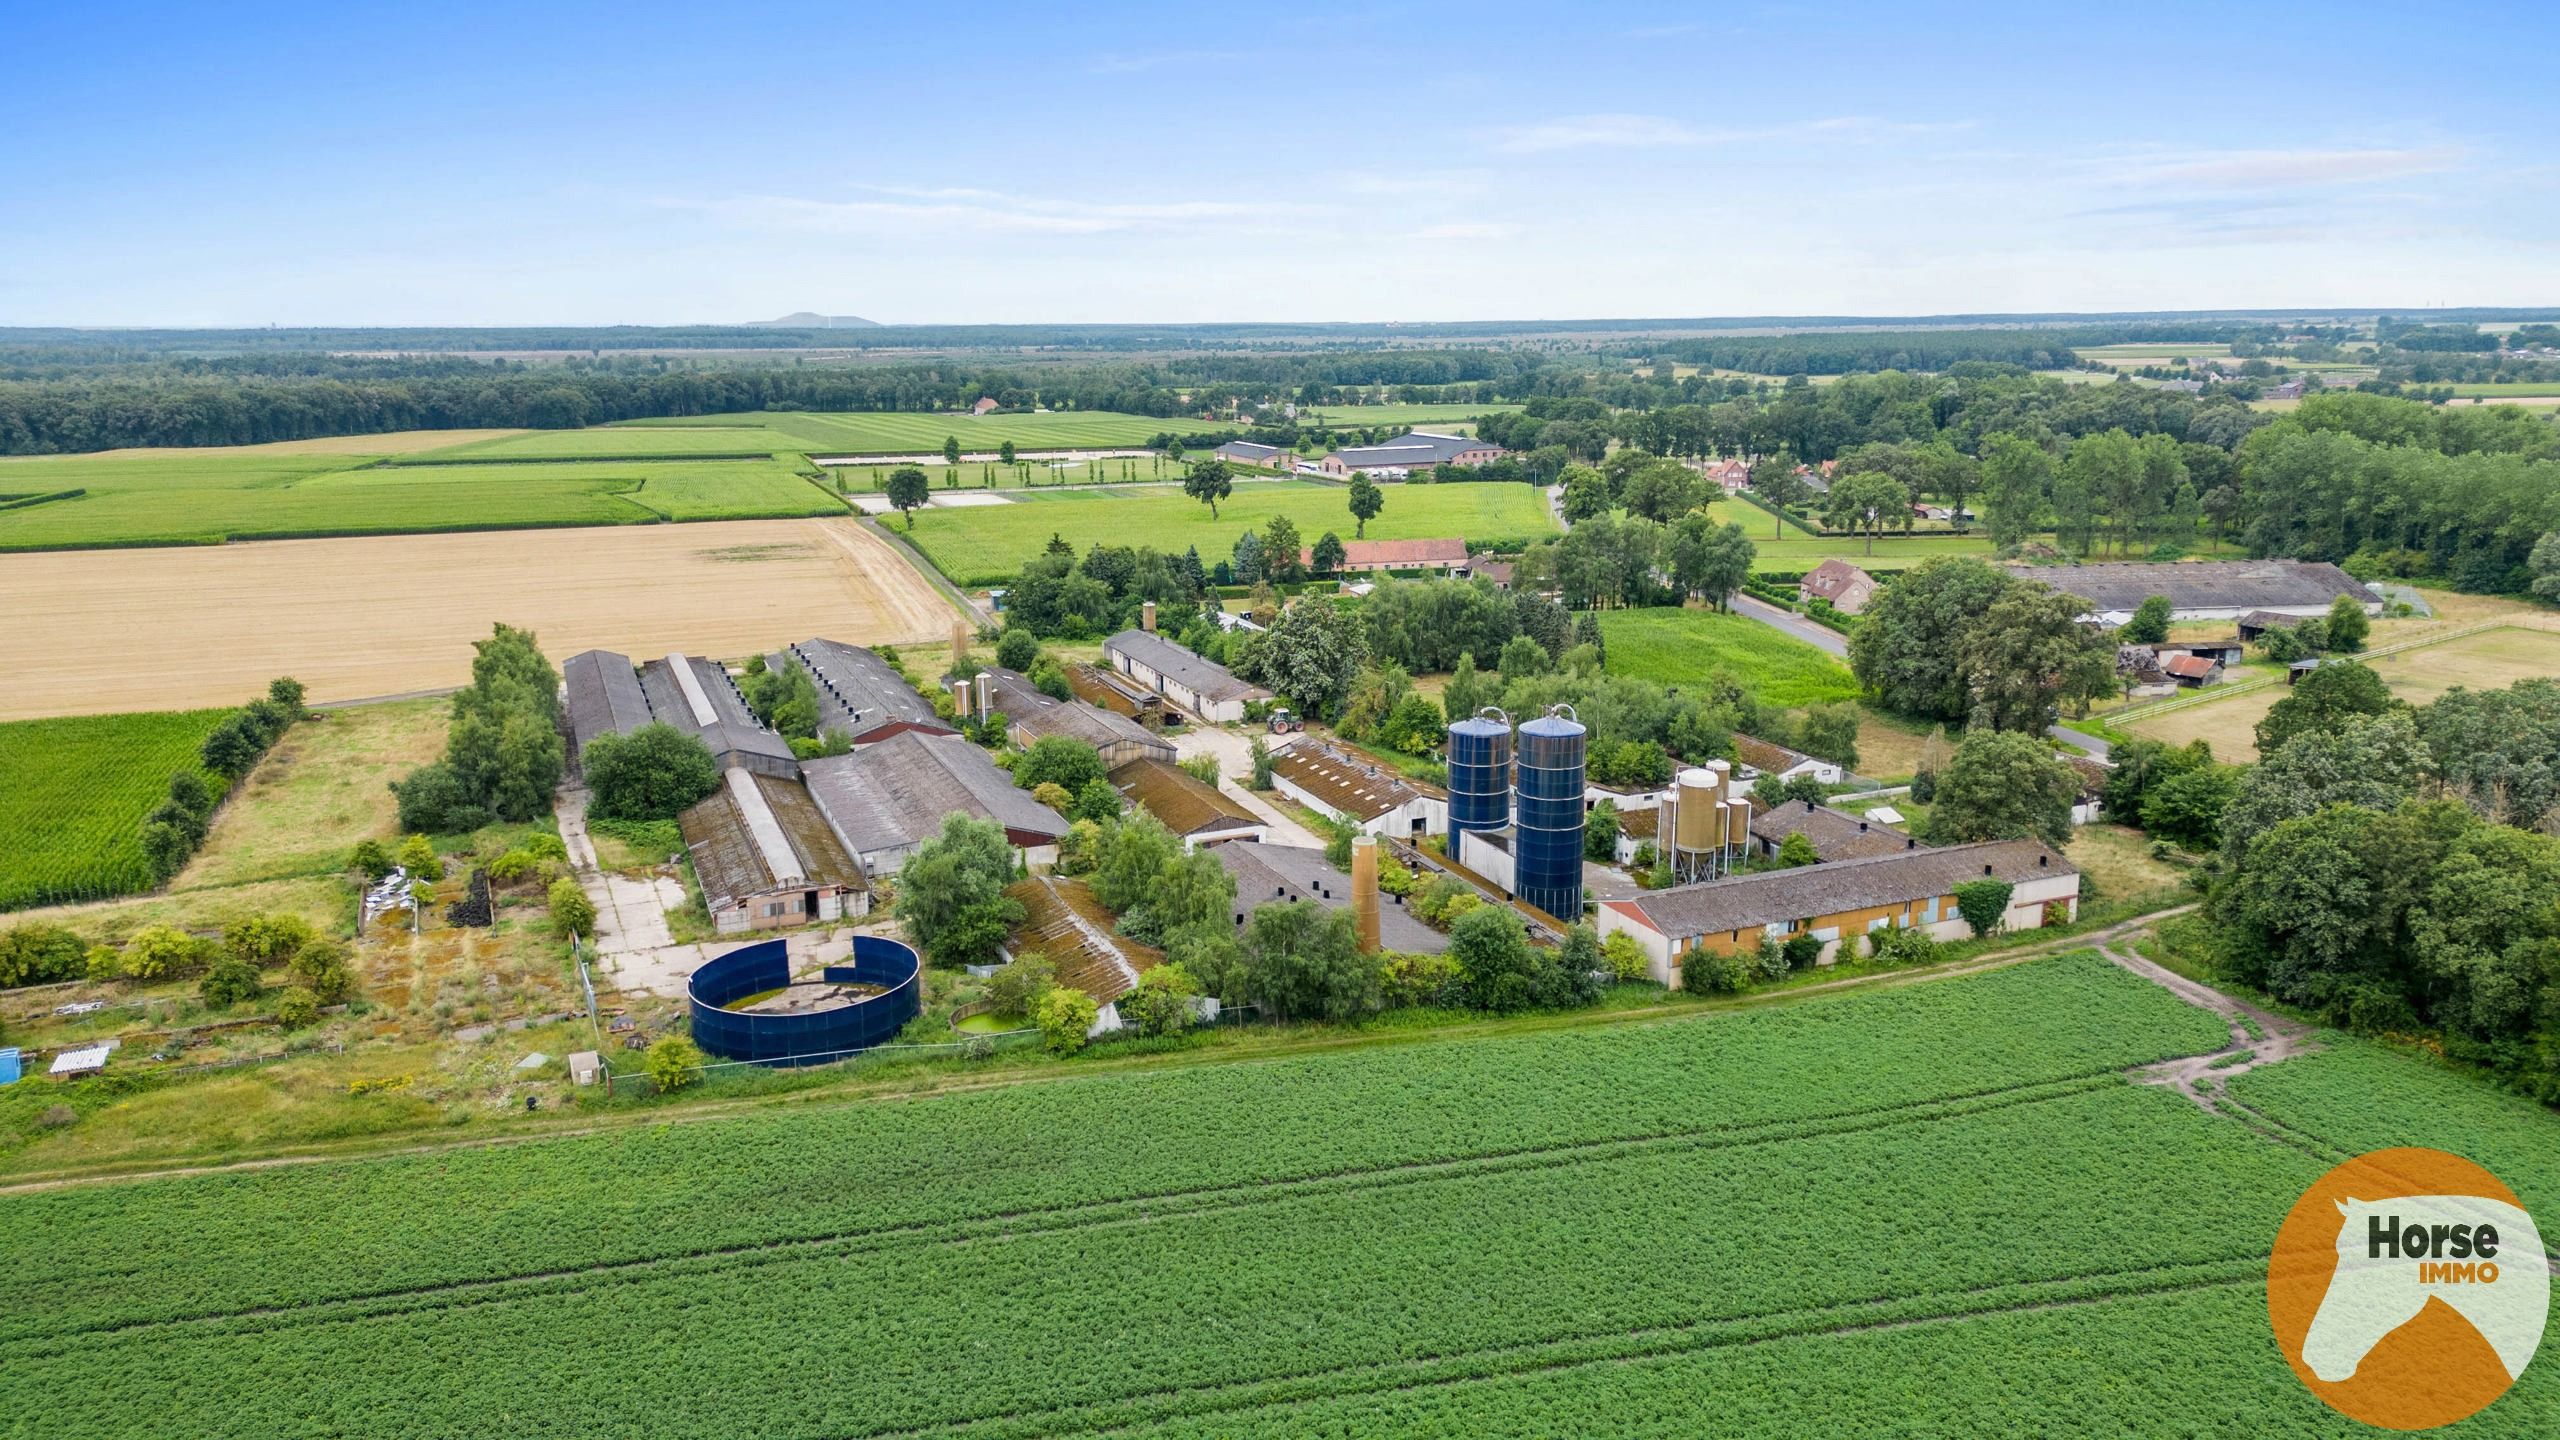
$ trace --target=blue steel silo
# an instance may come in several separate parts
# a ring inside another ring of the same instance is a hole
[[[1515,857],[1514,891],[1521,900],[1569,922],[1581,918],[1586,732],[1570,705],[1555,705],[1545,715],[1519,725],[1516,755]]]
[[[1451,831],[1494,831],[1509,823],[1512,761],[1512,731],[1508,715],[1497,708],[1489,707],[1448,727],[1447,744]]]

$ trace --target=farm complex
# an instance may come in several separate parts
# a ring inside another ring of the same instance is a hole
[[[2514,1212],[2560,1216],[2560,618],[2560,430],[2537,411],[2390,393],[2466,338],[2392,316],[2214,315],[1959,328],[1588,322],[1589,328],[761,326],[462,338],[412,332],[1,340],[1,460],[0,752],[0,1413],[25,1434],[1080,1436],[2327,1436],[2386,1377],[2488,1377],[2452,1435],[2560,1434],[2560,1370],[2510,1370],[2450,1306],[2362,1335],[2364,1381],[2292,1364],[2280,1248],[2378,1153],[2435,1149],[2492,1173]],[[820,229],[917,207],[978,227],[1010,207],[1061,235],[1193,223],[1222,201],[1068,210],[976,190],[850,203]],[[2532,372],[2546,337],[2518,321],[2497,363]]]

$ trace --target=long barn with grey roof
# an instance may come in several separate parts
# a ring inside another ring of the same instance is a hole
[[[2147,598],[2156,595],[2168,598],[2174,620],[2235,620],[2255,612],[2302,618],[2325,613],[2339,596],[2349,597],[2372,614],[2381,609],[2381,598],[2334,564],[2270,559],[2219,562],[2105,563],[2070,566],[2011,566],[2011,575],[2087,600],[2086,616],[2108,625],[2125,624]]]
[[[1033,868],[1054,864],[1058,843],[1070,826],[1064,818],[1017,787],[978,747],[962,737],[909,731],[844,755],[812,759],[802,768],[811,795],[827,823],[868,874],[894,873],[916,849],[939,833],[946,818],[959,813],[996,822]]]
[[[762,727],[724,668],[706,659],[673,653],[644,665],[638,678],[654,719],[698,738],[723,767],[736,767],[786,777],[798,774],[798,765],[786,739]]]
[[[1242,721],[1247,704],[1275,698],[1270,691],[1241,679],[1223,667],[1162,636],[1144,629],[1118,631],[1104,642],[1104,656],[1110,667],[1165,695],[1176,704],[1215,724]]]
[[[1143,759],[1173,761],[1176,747],[1133,719],[1071,697],[1061,701],[1042,692],[1024,674],[1002,667],[988,667],[983,673],[988,686],[992,708],[1006,717],[1009,739],[1026,749],[1040,738],[1056,735],[1092,744],[1108,768]]]
[[[653,717],[632,662],[624,654],[591,649],[571,656],[561,665],[567,712],[573,742],[579,755],[598,735],[626,733],[652,722]]]
[[[791,664],[808,671],[815,683],[819,702],[819,731],[844,734],[856,747],[875,743],[910,730],[944,735],[957,733],[892,665],[870,649],[822,638],[811,638],[767,658],[768,666]]]
[[[830,829],[801,781],[730,769],[712,795],[681,813],[678,823],[707,908],[720,934],[785,927],[866,914],[869,907],[868,885],[861,868]]]

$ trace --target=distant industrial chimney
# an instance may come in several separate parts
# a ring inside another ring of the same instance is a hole
[[[956,672],[967,653],[971,631],[966,620],[956,617],[952,620],[950,668]]]
[[[1375,953],[1381,948],[1380,921],[1378,843],[1375,835],[1363,834],[1354,839],[1352,849],[1352,904],[1359,947],[1362,953]]]
[[[1153,634],[1156,630],[1156,603],[1150,599],[1142,602],[1141,613],[1141,630]]]

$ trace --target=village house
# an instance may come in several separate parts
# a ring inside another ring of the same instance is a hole
[[[1416,431],[1376,445],[1341,448],[1323,457],[1317,466],[1322,473],[1341,477],[1356,473],[1405,475],[1444,464],[1463,467],[1484,465],[1507,453],[1498,445],[1469,437]]]
[[[1839,558],[1825,560],[1803,576],[1798,585],[1800,602],[1808,604],[1817,599],[1827,601],[1834,610],[1846,615],[1855,615],[1861,612],[1874,594],[1878,583],[1875,577],[1853,563]]]
[[[1390,571],[1433,571],[1445,573],[1466,569],[1470,556],[1464,539],[1438,538],[1426,539],[1365,541],[1356,539],[1341,542],[1344,552],[1340,573],[1380,573]],[[1301,549],[1301,563],[1312,569],[1314,562],[1312,549]]]
[[[992,398],[983,396],[973,403],[971,414],[976,417],[982,417],[995,410],[1000,408],[999,402]]]
[[[1646,955],[1655,982],[1677,986],[1685,956],[1700,951],[1727,953],[1750,948],[1756,938],[1775,944],[1806,934],[1820,943],[1818,963],[1832,963],[1845,943],[1895,924],[1919,928],[1938,940],[1957,940],[1971,933],[1956,907],[1954,888],[1971,880],[1995,879],[2013,886],[2000,928],[2018,930],[2068,922],[2076,913],[2079,873],[2058,853],[2036,840],[2011,840],[1933,848],[1923,847],[1797,868],[1739,875],[1599,902],[1598,927],[1603,937],[1626,932]]]
[[[1708,466],[1703,473],[1729,495],[1749,488],[1751,467],[1747,460],[1737,457],[1720,460]]]

